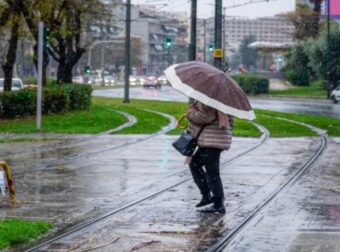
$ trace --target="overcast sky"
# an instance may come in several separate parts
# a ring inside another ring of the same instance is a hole
[[[295,7],[295,0],[269,0],[269,2],[260,2],[262,0],[223,0],[223,6],[226,7],[226,15],[231,16],[243,16],[253,18],[258,17],[269,16],[273,16],[277,14],[282,13],[293,11]],[[161,11],[186,11],[189,15],[191,1],[189,0],[131,0],[131,4],[151,4],[156,6]],[[215,0],[197,0],[198,4],[198,17],[203,18],[210,17],[214,15],[214,6]],[[237,5],[251,2],[259,2],[237,7],[234,5]]]

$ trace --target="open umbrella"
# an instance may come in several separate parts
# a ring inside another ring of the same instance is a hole
[[[249,102],[247,96],[244,92],[234,80],[223,72],[215,67],[205,63],[197,61],[190,61],[184,63],[176,64],[169,67],[164,71],[166,77],[173,87],[187,96],[199,101],[222,112],[242,119],[253,120],[255,119],[255,115]]]

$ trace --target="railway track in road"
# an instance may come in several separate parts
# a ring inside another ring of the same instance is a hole
[[[50,245],[59,240],[68,237],[77,232],[81,230],[84,230],[94,224],[104,220],[117,214],[123,211],[133,207],[146,201],[154,198],[166,192],[187,182],[192,180],[191,176],[187,176],[176,183],[169,185],[162,189],[148,195],[142,197],[134,201],[124,205],[107,213],[92,219],[79,225],[75,226],[62,234],[42,242],[35,246],[26,250],[26,252],[37,251],[45,251],[43,248],[46,246]],[[258,124],[253,124],[263,133],[257,144],[256,144],[236,155],[227,159],[221,161],[221,169],[226,169],[227,165],[236,160],[246,155],[256,149],[262,146],[269,138],[269,131],[264,127]],[[187,169],[171,175],[171,176],[176,175],[180,173],[186,173]]]
[[[283,120],[291,122],[307,127],[319,135],[319,146],[312,156],[302,165],[297,170],[291,177],[282,184],[274,191],[260,203],[241,221],[236,226],[232,228],[228,231],[212,246],[206,252],[219,252],[226,248],[246,227],[250,222],[252,220],[274,200],[283,190],[289,186],[294,184],[315,162],[323,153],[327,147],[328,138],[326,133],[322,130],[310,125],[283,118],[275,117],[277,119]]]
[[[176,119],[173,117],[167,114],[155,111],[148,110],[149,112],[153,112],[169,119],[170,123],[159,131],[155,133],[130,141],[120,144],[108,147],[101,148],[99,147],[95,150],[88,152],[77,154],[72,155],[62,158],[57,158],[53,160],[49,160],[47,164],[39,164],[34,168],[29,171],[39,171],[46,170],[46,168],[50,168],[60,164],[84,158],[88,160],[88,159],[96,157],[102,155],[107,152],[112,151],[123,149],[131,145],[138,144],[152,139],[160,135],[165,134],[171,130],[176,127]],[[99,134],[97,135],[88,137],[84,139],[75,141],[74,143],[69,145],[66,147],[60,147],[44,150],[41,155],[44,156],[44,153],[61,151],[65,149],[69,149],[81,145],[85,145],[91,143],[89,142],[95,143],[99,140],[100,142],[100,137],[104,136],[104,134]],[[119,112],[130,118],[125,127],[133,125],[136,121],[136,119],[130,116],[126,112]],[[21,172],[15,172],[14,170],[13,175],[18,176],[25,175]],[[118,127],[118,129],[111,130],[106,133],[110,133],[122,129],[122,127]],[[27,153],[23,153],[23,155],[31,153],[28,151]],[[97,144],[100,146],[100,143]]]

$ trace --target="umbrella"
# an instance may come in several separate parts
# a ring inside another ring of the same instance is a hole
[[[223,72],[215,67],[205,63],[197,61],[190,61],[184,63],[176,64],[169,67],[164,71],[166,77],[172,86],[177,90],[183,93],[187,96],[199,101],[206,105],[214,108],[224,113],[243,119],[253,120],[255,119],[255,115],[249,102],[247,96],[244,92],[234,80]]]

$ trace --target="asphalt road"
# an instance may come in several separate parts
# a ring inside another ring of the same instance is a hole
[[[270,110],[274,111],[283,112],[303,114],[318,115],[327,116],[336,118],[340,118],[340,104],[334,104],[329,101],[318,101],[304,100],[270,99],[263,99],[257,98],[250,100],[253,108]],[[186,101],[189,99],[187,97],[170,87],[166,86],[160,90],[151,88],[150,89],[134,88],[130,88],[129,93],[129,97],[132,99],[146,99],[153,100],[176,101]],[[124,89],[120,88],[116,89],[94,90],[93,95],[95,96],[114,97],[123,99],[124,95]]]

